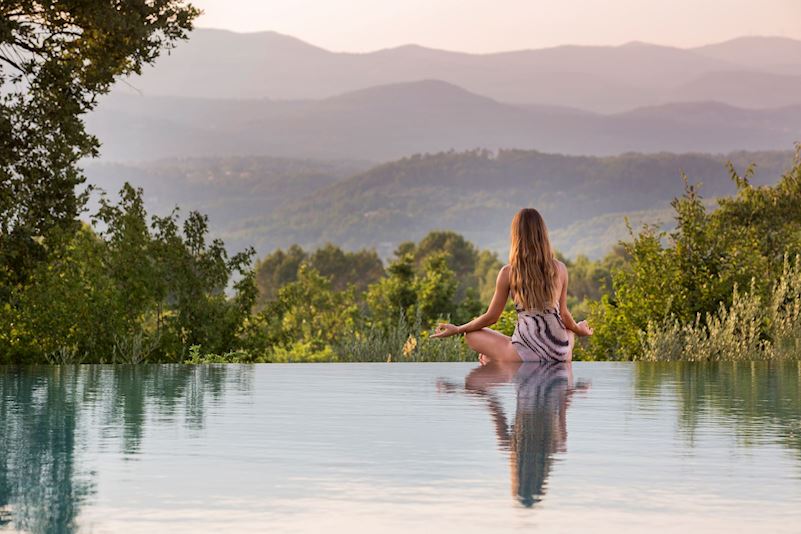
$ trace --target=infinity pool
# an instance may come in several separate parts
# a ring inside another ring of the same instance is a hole
[[[575,363],[571,367],[526,365],[500,367],[465,364],[340,364],[225,366],[97,366],[0,369],[0,530],[39,532],[486,532],[537,531],[558,532],[800,532],[801,524],[801,363],[777,364],[663,364]]]

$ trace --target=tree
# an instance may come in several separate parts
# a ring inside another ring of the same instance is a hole
[[[478,255],[476,262],[475,272],[478,284],[477,290],[479,301],[486,305],[491,299],[494,293],[498,274],[503,264],[495,253],[485,250],[481,250]]]
[[[59,357],[79,361],[91,355],[100,358],[111,355],[115,334],[125,329],[115,282],[105,267],[106,245],[88,226],[83,226],[57,256],[47,263],[40,263],[31,271],[27,285],[14,287],[11,295],[18,306],[6,304],[0,310],[0,362],[31,363],[40,362]]]
[[[126,323],[131,326],[129,334],[139,333],[139,321],[147,314],[156,317],[158,305],[164,300],[165,292],[164,274],[154,253],[155,243],[149,227],[141,189],[135,189],[126,183],[119,193],[119,201],[114,205],[105,194],[101,196],[99,211],[92,217],[96,227],[101,227],[100,235],[104,240],[106,245],[103,260],[108,274],[115,281],[118,301],[114,312],[125,318]]]
[[[10,285],[24,282],[30,272],[54,250],[67,242],[80,226],[78,216],[84,206],[87,192],[76,191],[85,181],[78,164],[79,159],[98,155],[98,140],[84,129],[83,115],[96,107],[98,96],[106,93],[117,78],[139,72],[144,64],[153,63],[163,49],[173,47],[176,40],[185,39],[199,10],[180,0],[99,0],[88,2],[61,0],[42,2],[30,0],[5,0],[0,5],[0,168],[0,288],[8,297]]]
[[[310,264],[322,275],[330,278],[334,290],[341,291],[352,286],[358,294],[364,292],[370,284],[381,278],[384,274],[383,264],[375,250],[364,249],[352,252],[344,251],[330,242],[312,253],[309,259]]]
[[[309,254],[297,245],[293,245],[285,251],[278,249],[256,264],[256,278],[259,291],[257,306],[261,308],[270,301],[275,300],[281,287],[297,280],[301,265],[305,263],[330,280],[332,287],[335,291],[343,291],[352,285],[357,295],[363,294],[367,287],[381,278],[384,274],[383,264],[377,253],[373,250],[345,251],[329,242]]]
[[[165,361],[182,361],[190,346],[199,345],[208,351],[225,352],[239,348],[239,334],[252,308],[256,291],[250,264],[253,253],[251,249],[229,256],[220,240],[207,240],[208,226],[205,216],[191,212],[181,227],[177,210],[165,217],[153,217],[150,223],[143,207],[142,192],[126,184],[117,203],[101,197],[101,207],[93,217],[104,229],[98,234],[87,225],[75,233],[65,246],[52,254],[48,261],[38,263],[29,275],[27,283],[12,286],[10,302],[0,304],[0,361],[7,357],[17,362],[66,361],[106,362],[138,362],[150,357]]]
[[[453,272],[448,265],[449,254],[445,252],[433,253],[427,257],[423,267],[423,275],[418,278],[415,285],[417,305],[423,325],[430,325],[434,320],[447,318],[456,312],[454,302],[457,285],[456,279]]]
[[[478,253],[474,245],[458,233],[450,231],[431,231],[414,247],[415,264],[422,269],[426,260],[430,255],[442,252],[448,253],[448,267],[459,277],[469,276],[474,274],[478,257]]]
[[[398,314],[402,313],[408,318],[414,316],[417,300],[417,295],[415,287],[414,257],[409,254],[404,254],[389,265],[388,270],[388,275],[372,285],[368,288],[367,300],[373,323],[382,327],[389,327],[397,322]]]
[[[256,282],[258,289],[257,307],[261,308],[276,298],[281,287],[296,280],[300,266],[307,258],[307,254],[299,245],[293,245],[286,250],[279,249],[257,262],[255,269]]]
[[[298,268],[297,279],[280,288],[276,298],[268,303],[263,311],[250,320],[245,329],[245,346],[269,361],[305,361],[321,359],[326,360],[335,359],[333,345],[343,336],[353,331],[357,316],[357,307],[354,302],[352,288],[344,291],[333,290],[330,279],[321,275],[316,269],[304,263]]]
[[[251,248],[229,257],[223,242],[217,238],[208,242],[208,220],[206,216],[192,211],[180,227],[176,211],[170,217],[153,217],[154,239],[152,255],[159,266],[164,292],[164,305],[168,311],[158,320],[165,325],[162,335],[164,350],[169,359],[182,360],[189,346],[200,345],[207,351],[222,353],[236,348],[239,330],[250,313],[256,299],[256,288],[253,273],[250,267],[255,251]],[[228,298],[225,292],[232,280],[233,298]]]

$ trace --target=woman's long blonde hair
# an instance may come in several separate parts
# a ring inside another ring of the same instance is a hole
[[[557,274],[554,254],[550,243],[546,226],[542,217],[535,208],[523,208],[516,214],[511,224],[509,261],[510,267],[510,287],[514,302],[524,309],[543,310],[550,308],[554,305],[556,296]]]

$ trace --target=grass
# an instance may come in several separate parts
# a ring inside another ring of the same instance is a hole
[[[727,307],[721,304],[718,310],[703,317],[699,315],[692,323],[682,324],[673,318],[661,324],[651,323],[642,337],[644,360],[720,361],[792,359],[801,358],[801,256],[797,256],[794,261],[785,260],[783,272],[767,299],[755,292],[753,282],[748,292],[742,292],[735,288],[731,305]]]

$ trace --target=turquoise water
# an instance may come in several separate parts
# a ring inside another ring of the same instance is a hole
[[[569,367],[512,366],[480,368],[473,364],[335,364],[289,365],[0,368],[0,530],[39,532],[410,532],[505,532],[531,530],[554,532],[801,532],[801,364],[651,364],[578,362]]]

